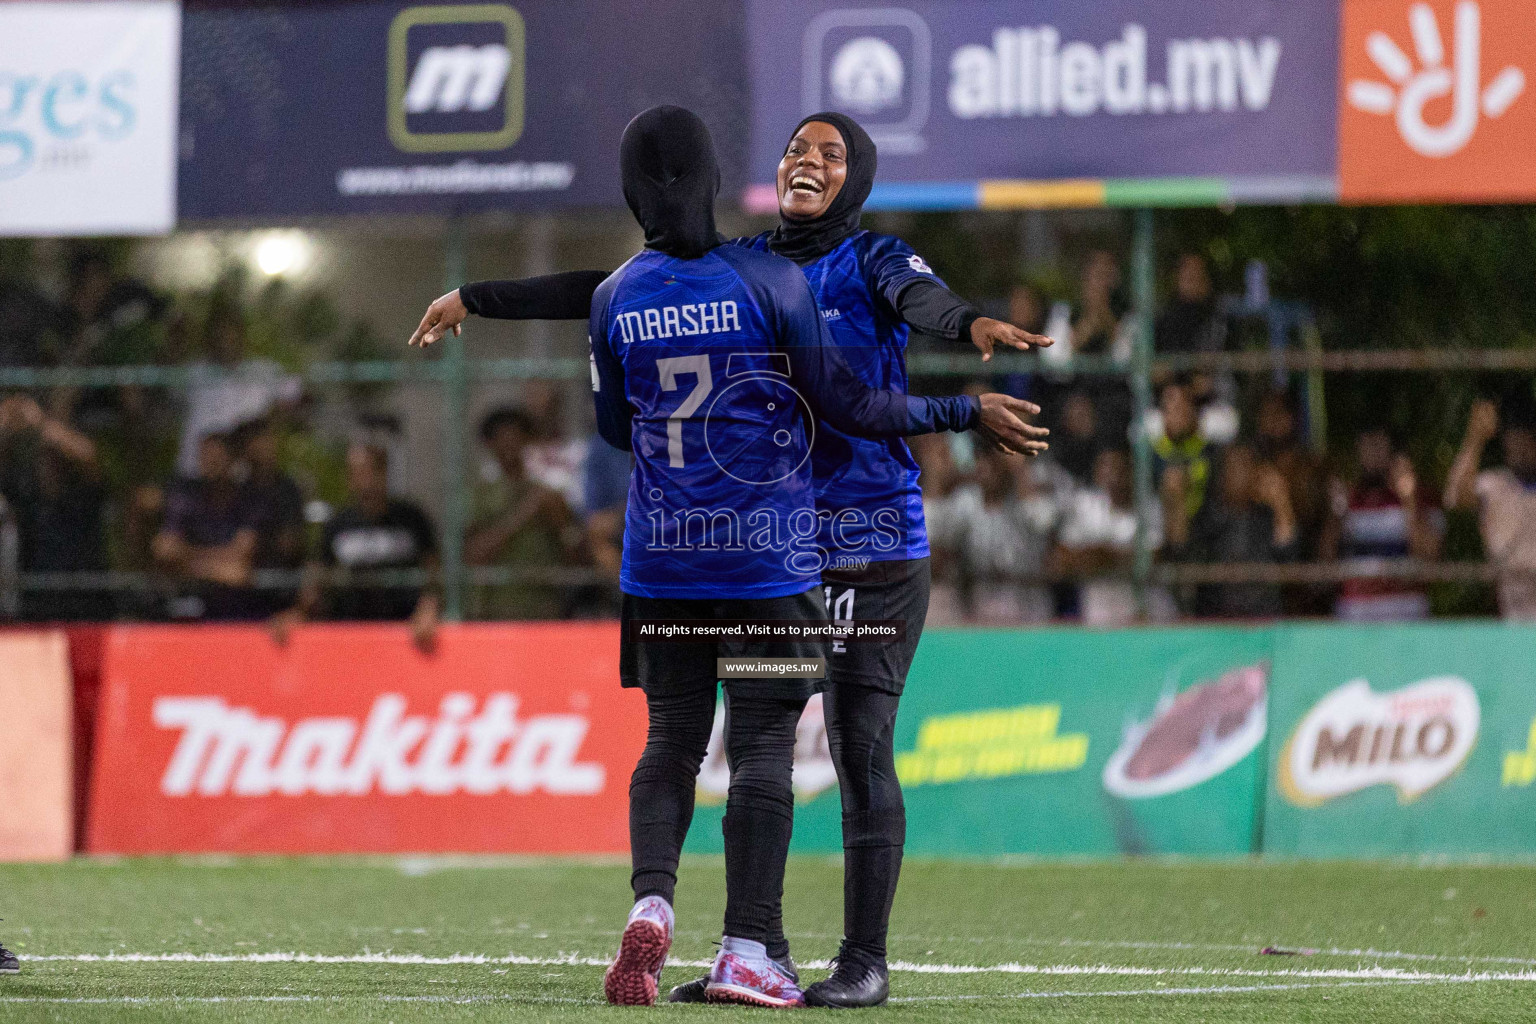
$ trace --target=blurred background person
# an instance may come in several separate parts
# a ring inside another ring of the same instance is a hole
[[[267,611],[251,586],[261,514],[249,491],[235,475],[236,462],[231,439],[223,433],[209,433],[199,443],[197,475],[175,481],[166,491],[164,519],[152,547],[155,565],[177,582],[179,593],[169,604],[171,618],[216,621],[259,620]]]
[[[570,438],[565,420],[565,389],[562,382],[550,380],[532,380],[525,385],[521,404],[531,431],[524,446],[524,457],[529,478],[560,493],[570,509],[582,508],[584,504],[582,489],[588,445],[585,440]]]
[[[1328,510],[1328,479],[1323,459],[1302,440],[1293,398],[1287,391],[1271,388],[1260,399],[1255,418],[1254,448],[1260,459],[1277,470],[1286,483],[1293,512],[1297,522],[1297,560],[1312,561],[1318,558],[1319,545]],[[1282,600],[1287,615],[1325,615],[1331,612],[1334,587],[1328,584],[1294,584],[1282,587]]]
[[[1091,485],[1075,489],[1064,504],[1051,561],[1052,575],[1083,580],[1076,585],[1078,614],[1084,625],[1100,627],[1129,626],[1140,620],[1134,586],[1130,579],[1135,563],[1137,525],[1131,457],[1125,448],[1105,448],[1095,455]],[[1147,588],[1147,617],[1153,621],[1169,621],[1176,615],[1171,597],[1162,587]],[[1161,546],[1161,519],[1155,506],[1148,524],[1147,546],[1155,553]]]
[[[388,485],[388,453],[382,446],[354,443],[347,451],[348,503],[325,524],[318,555],[309,567],[296,605],[274,617],[271,624],[278,643],[285,643],[294,625],[319,616],[340,621],[409,621],[414,642],[425,652],[433,647],[441,613],[438,586],[439,550],[432,521],[416,502],[391,496]],[[368,578],[371,574],[414,569],[426,575],[426,585]]]
[[[1165,503],[1176,499],[1183,507],[1183,521],[1194,521],[1204,506],[1212,475],[1220,454],[1220,448],[1209,441],[1200,428],[1199,411],[1190,383],[1181,378],[1169,382],[1160,389],[1158,401],[1159,430],[1152,442],[1154,461],[1154,478]]]
[[[952,526],[944,530],[953,560],[960,603],[969,622],[986,626],[1046,622],[1052,617],[1050,589],[1044,584],[1045,559],[1057,512],[1053,497],[1033,479],[1031,461],[991,450],[978,449],[975,454],[975,479],[955,492]]]
[[[108,569],[105,528],[107,496],[93,440],[70,425],[46,413],[36,400],[22,394],[0,401],[0,497],[16,524],[18,568],[22,573],[102,572]],[[22,593],[20,617],[33,621],[111,619],[114,608],[111,593],[88,588],[69,590],[33,590]]]
[[[306,547],[305,499],[302,489],[280,466],[281,438],[273,418],[263,418],[240,428],[234,436],[244,467],[244,487],[257,515],[257,541],[254,559],[255,570],[299,570],[305,561]],[[261,599],[268,615],[293,604],[296,591],[291,587],[273,589],[262,587]]]
[[[302,381],[270,359],[252,358],[247,355],[247,326],[243,314],[231,299],[216,296],[204,327],[205,358],[191,365],[185,398],[186,406],[177,465],[183,475],[195,472],[200,441],[205,434],[230,432],[241,425],[296,406],[302,396]]]
[[[1046,457],[1069,474],[1074,482],[1080,485],[1088,485],[1093,481],[1096,461],[1106,440],[1099,433],[1098,415],[1089,391],[1080,388],[1067,392],[1059,411],[1059,426],[1052,431],[1050,450]]]
[[[1363,431],[1356,440],[1356,471],[1353,479],[1337,478],[1330,487],[1330,512],[1318,550],[1322,560],[1405,559],[1432,561],[1439,558],[1444,531],[1444,517],[1437,500],[1425,494],[1409,457],[1395,449],[1390,432],[1382,426]],[[1431,610],[1427,587],[1420,582],[1365,577],[1344,579],[1335,608],[1336,617],[1353,621],[1402,621],[1428,618]]]
[[[473,566],[497,566],[516,571],[550,571],[575,562],[581,544],[581,528],[562,493],[529,477],[524,452],[536,430],[526,412],[506,406],[489,413],[480,424],[480,439],[495,461],[496,477],[478,483],[472,496],[470,521],[464,547],[466,563]],[[472,588],[470,607],[472,617],[480,619],[553,619],[565,617],[570,595],[551,582],[529,579]]]
[[[1477,509],[1484,552],[1500,573],[1497,589],[1500,612],[1507,620],[1536,621],[1536,412],[1529,400],[1518,404],[1506,403],[1500,434],[1500,408],[1484,398],[1473,403],[1465,435],[1447,481],[1445,500],[1446,509]],[[1479,471],[1487,445],[1498,436],[1504,463]]]
[[[1178,561],[1224,565],[1284,564],[1296,557],[1298,531],[1286,483],[1274,467],[1260,463],[1252,448],[1243,444],[1231,446],[1222,457],[1214,486],[1196,516],[1189,516],[1186,504],[1170,494],[1163,507],[1168,543]],[[1197,616],[1224,618],[1273,618],[1282,614],[1279,586],[1271,582],[1201,584],[1195,588],[1192,610]]]

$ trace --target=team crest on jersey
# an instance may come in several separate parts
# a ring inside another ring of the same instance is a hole
[[[908,263],[912,270],[920,273],[931,274],[932,271],[928,264],[917,254],[913,254],[908,259]]]

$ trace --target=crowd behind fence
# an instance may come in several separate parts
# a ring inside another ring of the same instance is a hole
[[[0,616],[30,620],[268,621],[280,640],[296,622],[314,618],[408,620],[426,645],[446,611],[484,619],[602,617],[615,614],[629,456],[568,428],[567,407],[585,401],[582,359],[495,360],[355,359],[291,366],[254,349],[249,299],[235,288],[193,304],[159,294],[85,246],[71,259],[61,297],[14,273],[0,282]],[[1038,401],[1053,435],[1050,455],[1027,461],[978,449],[967,434],[913,438],[936,574],[930,622],[1008,625],[1065,620],[1105,626],[1195,617],[1249,619],[1291,614],[1392,621],[1430,616],[1434,586],[1491,586],[1506,617],[1536,618],[1536,415],[1526,374],[1501,403],[1475,403],[1448,476],[1434,480],[1386,427],[1369,427],[1330,451],[1321,386],[1323,373],[1536,369],[1532,351],[1323,351],[1303,306],[1256,294],[1219,296],[1203,258],[1190,252],[1177,259],[1170,299],[1148,319],[1129,307],[1116,254],[1092,252],[1070,297],[1053,300],[1026,283],[998,302],[1003,317],[1059,341],[1044,354],[1000,356],[985,368],[957,348],[913,343],[913,379],[930,391],[1001,389]],[[421,502],[391,486],[393,422],[377,388],[406,382],[450,388],[455,377],[516,383],[520,396],[474,423],[478,452],[460,484],[462,532],[450,542]],[[1447,517],[1475,515],[1487,559],[1446,558]],[[1152,321],[1151,359],[1136,360],[1136,330]],[[1137,501],[1138,445],[1152,484]],[[1137,387],[1155,395],[1155,406],[1139,417]]]

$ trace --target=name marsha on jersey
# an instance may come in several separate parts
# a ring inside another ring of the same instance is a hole
[[[675,337],[741,331],[737,303],[731,300],[715,302],[654,307],[620,313],[616,317],[624,344],[630,344],[636,340],[648,341]]]

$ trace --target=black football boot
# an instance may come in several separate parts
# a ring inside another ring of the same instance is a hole
[[[886,1003],[889,995],[888,970],[883,960],[876,962],[840,951],[838,958],[833,962],[831,975],[826,979],[812,984],[804,990],[806,1006],[842,1009],[873,1007]]]
[[[0,974],[15,974],[20,972],[20,961],[16,955],[0,945]]]
[[[668,1001],[672,1003],[707,1003],[706,987],[709,981],[709,976],[707,972],[704,976],[672,988],[668,996]],[[781,959],[774,960],[792,979],[798,986],[799,980],[798,969],[791,956],[787,955]]]

